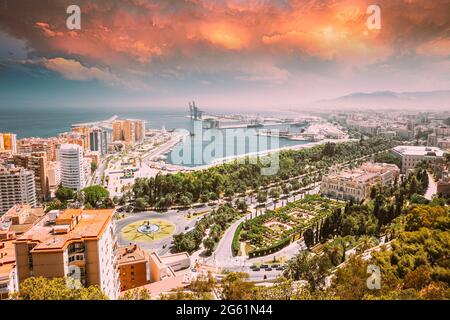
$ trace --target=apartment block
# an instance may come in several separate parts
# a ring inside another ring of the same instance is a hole
[[[35,180],[36,194],[39,200],[47,200],[49,197],[49,185],[48,187],[49,179],[48,165],[47,154],[44,152],[34,152],[30,154],[16,154],[13,159],[15,165],[28,169],[34,172]]]
[[[118,268],[118,263],[115,253],[117,247],[113,217],[114,209],[95,210],[70,209],[63,211],[51,211],[41,219],[29,230],[14,242],[16,258],[18,279],[19,283],[32,276],[49,278],[58,277],[70,277],[78,279],[83,286],[98,285],[104,294],[113,300],[118,297],[120,286]]]
[[[15,154],[17,151],[17,143],[16,134],[8,133],[0,133],[0,150],[3,150],[8,151],[13,154]]]
[[[122,141],[126,144],[141,143],[144,141],[145,135],[145,121],[141,120],[127,119],[125,120],[118,120],[114,121],[112,125],[113,131],[113,142]]]
[[[48,178],[49,176],[48,184],[51,195],[53,196],[55,192],[59,186],[61,182],[60,166],[60,162],[58,161],[53,161],[48,163]]]
[[[33,171],[18,167],[10,166],[0,166],[0,215],[4,213],[16,204],[27,204],[32,207],[36,207],[37,201],[36,196],[35,179]]]
[[[30,154],[36,152],[45,152],[49,161],[56,161],[56,146],[59,142],[57,138],[24,138],[17,141],[19,142],[17,144],[18,153],[25,154]]]
[[[83,144],[84,150],[90,150],[90,136],[92,129],[91,127],[84,126],[80,126],[78,127],[73,127],[72,130],[73,133],[77,133],[80,134],[80,138],[83,140]]]
[[[58,154],[57,158],[60,164],[60,171],[61,185],[65,187],[70,188],[74,190],[80,190],[84,188],[87,178],[86,174],[87,172],[86,163],[84,159],[83,148],[78,145],[74,144],[64,144],[58,147],[57,154]]]
[[[15,252],[14,247],[13,240],[5,240],[0,242],[0,300],[4,300],[10,298],[10,294],[18,291],[17,271],[16,267]]]
[[[150,282],[150,264],[146,252],[140,247],[135,244],[130,244],[129,246],[121,247],[117,250],[116,254],[118,259],[118,263],[120,278],[120,291],[128,290],[137,287],[142,286]]]
[[[93,128],[90,133],[90,150],[93,151],[98,152],[102,155],[106,154],[108,150],[108,136],[106,131],[102,129],[98,128]]]
[[[0,217],[0,300],[9,298],[12,293],[18,291],[18,283],[16,263],[14,244],[14,239],[26,232],[34,225],[34,223],[44,215],[44,210],[41,208],[32,208],[28,205],[16,205],[8,210],[4,215]]]

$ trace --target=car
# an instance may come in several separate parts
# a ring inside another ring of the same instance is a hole
[[[256,265],[252,265],[251,267],[250,265],[250,269],[254,269],[258,267]]]
[[[282,271],[285,269],[281,266],[279,266],[275,269],[278,271]]]
[[[276,268],[280,266],[277,264],[272,264],[271,268],[272,266],[272,268]]]
[[[256,267],[252,269],[254,270],[252,271],[258,271],[262,270],[258,267]]]
[[[264,270],[268,271],[272,271],[272,268],[270,267],[268,267]]]
[[[260,266],[260,268],[265,269],[269,267],[268,265],[264,264]]]

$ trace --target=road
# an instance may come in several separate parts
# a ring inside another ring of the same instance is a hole
[[[253,271],[250,267],[254,264],[268,262],[278,257],[283,257],[290,258],[296,255],[301,250],[307,249],[302,240],[291,243],[290,245],[275,253],[260,257],[249,259],[245,256],[233,256],[231,248],[232,241],[236,230],[239,224],[255,215],[256,215],[256,208],[254,203],[250,203],[250,213],[236,221],[226,230],[216,249],[211,257],[204,259],[203,263],[214,267],[218,267],[232,271],[240,271],[248,273],[251,280],[256,281],[266,279],[273,279],[280,275],[282,271],[273,270],[271,271]],[[313,184],[313,189],[305,191],[301,196],[290,196],[287,200],[289,201],[283,200],[284,204],[297,200],[304,196],[304,194],[316,194],[320,192],[320,188],[317,184]],[[265,212],[266,208],[258,208],[258,215]],[[279,201],[277,207],[281,207],[281,201]]]
[[[271,261],[275,257],[284,257],[288,259],[292,257],[300,251],[307,248],[302,241],[297,241],[277,252],[273,254],[257,258],[249,259],[245,256],[241,256],[233,257],[231,246],[235,232],[240,223],[257,215],[263,213],[267,209],[274,209],[274,204],[265,208],[256,208],[255,197],[251,198],[247,196],[245,199],[249,207],[250,213],[234,222],[225,232],[222,238],[219,242],[212,256],[205,258],[201,258],[202,262],[213,267],[236,271],[243,271],[249,273],[251,279],[256,281],[259,280],[276,278],[281,272],[276,270],[268,271],[252,271],[250,268],[253,264]],[[166,213],[149,212],[137,213],[116,223],[119,236],[119,243],[123,245],[128,243],[121,238],[120,231],[125,225],[135,221],[151,218],[164,218],[175,224],[177,228],[176,233],[184,232],[185,230],[193,227],[199,218],[188,221],[185,218],[187,211],[182,211],[170,210]],[[168,237],[159,241],[155,241],[150,243],[140,243],[144,248],[158,251],[159,254],[164,254],[168,252],[170,248],[172,237]],[[297,200],[304,196],[304,194],[316,194],[320,192],[320,183],[311,184],[312,190],[305,190],[301,195],[291,196],[287,199],[280,200],[276,203],[276,207],[282,206],[289,202]],[[172,139],[146,156],[145,161],[158,156],[173,143]],[[369,155],[351,161],[363,160],[373,156]],[[349,161],[338,165],[341,167],[348,165]],[[317,170],[306,175],[309,175],[313,175],[321,170]],[[195,252],[193,256],[198,257],[201,252]],[[268,198],[268,202],[273,204],[273,199]],[[217,208],[217,205],[207,208],[212,209]],[[203,210],[206,208],[197,208],[196,210]],[[305,175],[294,177],[297,179]]]
[[[433,196],[437,193],[437,184],[434,180],[434,178],[429,172],[428,174],[429,182],[427,190],[424,196],[426,199],[431,200],[432,200]]]

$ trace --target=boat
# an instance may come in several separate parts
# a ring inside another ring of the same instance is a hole
[[[247,128],[259,128],[264,127],[263,124],[251,124],[247,125]]]
[[[247,127],[248,128],[259,128],[264,127],[264,125],[260,123],[256,123],[252,124],[248,124]]]
[[[303,127],[308,125],[308,123],[305,119],[304,121],[297,122],[293,124],[292,125],[292,126],[297,127]]]

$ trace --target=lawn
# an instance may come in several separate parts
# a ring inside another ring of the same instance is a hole
[[[133,242],[146,242],[157,241],[168,237],[175,233],[175,225],[166,220],[162,219],[146,219],[131,223],[125,226],[121,231],[122,237],[126,240]],[[158,231],[147,233],[142,233],[137,229],[147,222],[158,227]]]

